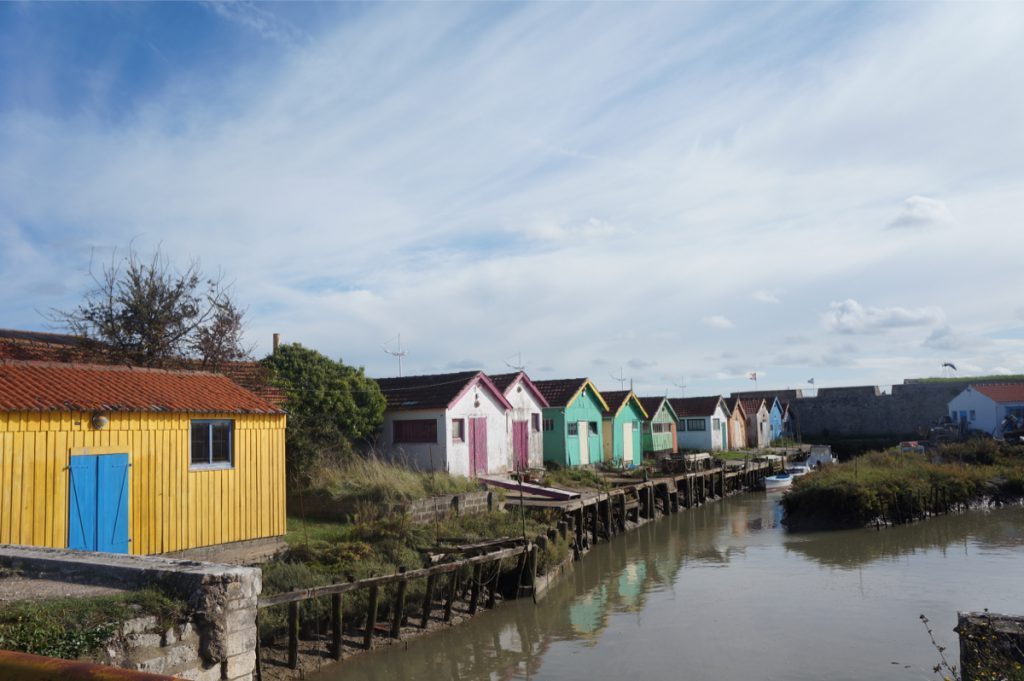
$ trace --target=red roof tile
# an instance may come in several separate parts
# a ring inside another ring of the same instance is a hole
[[[205,372],[146,369],[117,366],[25,361],[0,361],[0,411],[125,411],[199,413],[237,413],[282,414],[282,410],[243,388],[224,376]]]
[[[977,384],[970,386],[975,390],[988,397],[997,403],[1024,402],[1024,383],[1010,383],[1006,384]]]
[[[657,396],[655,397],[638,397],[638,399],[646,412],[647,412],[649,420],[653,418],[661,407],[663,402],[667,401],[667,397],[661,396]]]
[[[748,415],[756,414],[759,410],[761,406],[765,401],[764,398],[738,398],[743,408],[744,412]]]
[[[509,388],[515,383],[516,379],[521,377],[522,381],[521,384],[533,393],[542,407],[546,407],[550,406],[545,398],[539,391],[534,383],[525,372],[519,372],[500,374],[486,374],[493,383],[502,393],[507,395]]]

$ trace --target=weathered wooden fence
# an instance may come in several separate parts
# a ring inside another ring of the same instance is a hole
[[[501,561],[519,557],[517,595],[535,586],[537,567],[537,545],[523,540],[515,540],[518,545],[462,559],[413,570],[406,570],[393,574],[298,590],[262,597],[258,601],[258,610],[281,605],[288,605],[288,667],[294,669],[298,666],[299,617],[302,601],[331,596],[331,655],[336,661],[342,658],[343,600],[345,594],[365,589],[369,592],[362,646],[367,649],[371,648],[377,624],[377,614],[381,588],[397,584],[389,631],[390,638],[399,638],[403,621],[406,617],[406,595],[410,580],[426,579],[425,592],[420,611],[420,628],[427,628],[439,586],[443,599],[443,621],[451,621],[453,605],[459,592],[461,571],[465,568],[473,568],[468,607],[469,614],[474,614],[479,609],[482,590],[487,589],[486,607],[491,608],[495,605]],[[260,652],[257,647],[257,677],[262,678]],[[496,542],[486,542],[471,548],[481,549]],[[437,583],[447,575],[447,583],[441,586]],[[487,565],[493,566],[484,579],[485,569]]]

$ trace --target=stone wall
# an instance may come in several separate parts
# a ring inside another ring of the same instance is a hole
[[[187,602],[187,621],[161,631],[155,618],[140,617],[125,624],[120,642],[107,651],[109,661],[115,665],[158,673],[170,674],[184,679],[246,681],[252,679],[255,666],[257,633],[256,624],[257,600],[262,588],[260,569],[147,556],[134,556],[3,545],[0,549],[0,566],[16,570],[21,576],[111,587],[129,590],[156,585]]]
[[[962,681],[977,681],[995,678],[1019,678],[1024,664],[1024,617],[975,612],[971,613],[958,613],[957,631],[960,643],[960,664]]]
[[[440,520],[452,515],[457,516],[485,512],[492,508],[499,511],[502,505],[490,491],[480,491],[459,494],[430,497],[404,504],[388,505],[381,505],[380,511],[388,514],[399,513],[406,514],[414,524],[425,524]],[[307,495],[300,499],[289,499],[289,509],[293,512],[298,512],[308,518],[327,520],[346,520],[360,511],[357,506],[334,500],[325,495]]]
[[[791,408],[796,412],[801,436],[810,441],[850,438],[890,437],[897,439],[915,439],[947,414],[948,402],[972,382],[966,381],[931,383],[907,383],[894,385],[891,394],[881,393],[876,386],[864,386],[820,389],[816,397],[802,397],[791,402]]]

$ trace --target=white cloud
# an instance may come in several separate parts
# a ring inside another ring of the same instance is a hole
[[[706,326],[717,329],[729,329],[734,328],[735,324],[726,317],[719,315],[714,315],[702,318],[702,321]]]
[[[763,289],[761,289],[754,292],[753,299],[759,302],[774,304],[779,304],[780,301],[776,294],[771,291]]]
[[[955,331],[948,325],[933,330],[923,343],[924,346],[932,349],[946,351],[979,351],[993,342],[988,338],[966,335]]]
[[[945,315],[941,307],[931,306],[911,309],[900,307],[880,307],[864,306],[852,299],[847,299],[841,302],[832,302],[828,311],[823,314],[823,323],[828,330],[845,334],[864,334],[881,333],[891,329],[907,327],[930,326],[943,323]]]
[[[891,229],[900,228],[921,228],[938,227],[954,223],[953,215],[948,208],[942,201],[918,195],[914,195],[906,199],[899,215],[888,223],[887,227]]]

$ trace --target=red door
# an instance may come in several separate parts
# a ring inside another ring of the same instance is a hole
[[[515,470],[520,471],[526,471],[529,467],[528,457],[529,441],[528,421],[513,421],[513,458]]]
[[[469,439],[470,473],[474,476],[487,473],[487,440],[486,417],[469,418]]]

